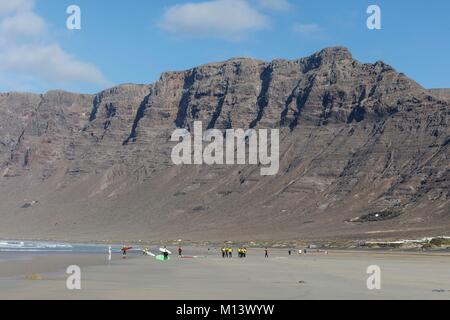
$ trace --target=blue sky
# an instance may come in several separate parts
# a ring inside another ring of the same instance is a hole
[[[239,55],[266,60],[278,58],[294,59],[308,55],[325,47],[339,45],[347,46],[357,60],[364,62],[383,60],[428,88],[450,87],[450,2],[446,0],[418,1],[396,0],[339,0],[317,0],[313,1],[293,0],[131,0],[125,1],[103,0],[0,0],[0,91],[28,91],[39,92],[56,89],[91,93],[121,83],[148,83],[156,81],[162,71],[182,70],[210,62],[225,60]],[[382,15],[382,30],[370,30],[366,27],[367,7],[372,4],[380,5]],[[74,4],[81,8],[81,30],[66,29],[67,7]]]

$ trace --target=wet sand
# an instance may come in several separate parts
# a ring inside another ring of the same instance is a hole
[[[180,259],[174,255],[169,262],[160,262],[150,257],[144,257],[137,253],[130,254],[124,261],[119,254],[113,254],[113,260],[109,262],[105,254],[54,254],[38,256],[32,259],[3,259],[0,254],[0,299],[179,299],[193,300],[198,299],[236,299],[241,300],[258,299],[450,299],[450,254],[424,254],[373,252],[331,252],[327,255],[314,253],[303,256],[295,254],[289,257],[285,250],[271,250],[269,259],[265,259],[263,250],[250,250],[248,258],[221,259],[216,251],[196,248],[184,250],[186,254],[201,254],[207,257],[194,259]],[[72,264],[80,265],[82,272],[82,290],[67,291],[65,269]],[[369,265],[378,265],[381,269],[381,290],[368,290],[366,283],[369,276],[366,271]],[[26,274],[37,273],[42,274],[43,280],[27,280]]]

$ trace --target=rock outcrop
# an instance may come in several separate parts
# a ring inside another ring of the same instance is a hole
[[[450,89],[430,89],[429,91],[434,95],[439,98],[443,99],[450,100]]]
[[[355,60],[346,48],[326,48],[311,56],[294,61],[280,60],[266,62],[243,58],[205,65],[187,71],[164,73],[158,82],[148,85],[122,85],[91,96],[54,91],[42,95],[11,93],[0,94],[0,238],[41,238],[86,240],[127,239],[244,239],[367,238],[442,235],[450,230],[449,100],[436,91],[428,91],[381,61],[371,64],[363,64]],[[171,161],[171,134],[175,128],[192,129],[193,121],[202,121],[204,128],[280,128],[280,170],[278,176],[260,177],[258,166],[174,166]]]

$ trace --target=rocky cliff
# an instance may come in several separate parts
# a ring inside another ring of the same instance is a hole
[[[346,48],[326,48],[311,56],[294,61],[280,60],[266,62],[243,58],[205,65],[187,71],[164,73],[158,82],[148,85],[122,85],[94,95],[86,95],[52,91],[42,95],[11,93],[0,94],[0,237],[93,240],[173,239],[212,240],[235,239],[378,238],[444,234],[450,232],[449,101],[443,95],[427,90],[381,61],[371,64],[363,64],[355,60]],[[205,128],[280,128],[280,170],[277,176],[262,177],[257,166],[176,166],[172,164],[170,135],[176,127],[191,130],[194,121],[202,121]]]
[[[429,91],[434,95],[442,99],[445,99],[450,100],[450,89],[430,89]]]

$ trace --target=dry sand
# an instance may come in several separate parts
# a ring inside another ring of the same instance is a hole
[[[23,260],[5,260],[0,254],[0,299],[201,299],[382,299],[450,299],[450,254],[414,254],[379,252],[331,252],[327,255],[314,253],[306,256],[293,255],[290,258],[284,250],[271,250],[271,258],[264,259],[263,250],[250,250],[248,259],[223,259],[217,255],[217,249],[209,251],[201,249],[185,249],[186,253],[205,254],[207,258],[189,259],[180,259],[174,256],[169,262],[159,262],[152,258],[133,254],[123,261],[119,254],[115,254],[112,261],[108,262],[105,255],[94,254],[84,255],[54,254]],[[79,264],[82,270],[82,289],[78,291],[67,291],[65,268],[71,264]],[[368,265],[378,265],[382,271],[382,289],[374,291],[367,290],[366,281],[369,276],[366,272]],[[39,274],[44,280],[28,280],[26,274]]]

